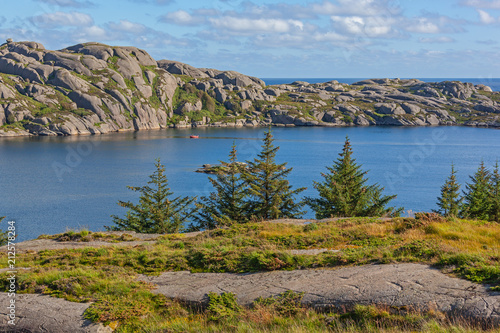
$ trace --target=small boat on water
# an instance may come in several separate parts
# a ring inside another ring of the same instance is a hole
[[[190,135],[190,138],[193,138],[196,139],[200,137],[197,135]]]

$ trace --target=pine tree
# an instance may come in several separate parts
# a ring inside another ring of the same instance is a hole
[[[403,208],[385,207],[389,202],[397,196],[382,196],[383,188],[376,184],[372,185],[366,185],[367,179],[364,177],[367,172],[361,171],[361,165],[357,164],[352,156],[353,151],[348,137],[347,137],[342,151],[332,167],[327,167],[329,173],[322,173],[323,182],[314,182],[314,186],[319,194],[319,198],[306,198],[307,204],[315,211],[317,219],[336,217],[375,216],[382,216],[386,215],[395,216],[399,215]]]
[[[248,166],[243,173],[243,178],[248,185],[248,191],[249,199],[247,203],[248,210],[254,219],[261,220],[283,218],[281,217],[296,218],[302,216],[304,212],[300,210],[305,204],[295,202],[294,196],[306,189],[300,188],[293,190],[289,182],[286,178],[293,168],[286,168],[286,163],[276,164],[275,160],[276,154],[279,149],[272,144],[274,140],[270,128],[265,134],[263,141],[262,150],[253,161],[248,161]]]
[[[490,209],[489,218],[493,221],[500,222],[500,176],[499,165],[497,161],[491,177],[491,184],[489,197],[490,199]]]
[[[4,231],[0,230],[0,246],[3,246],[8,244],[8,231]],[[0,216],[0,222],[6,217],[4,216]]]
[[[488,220],[491,207],[491,201],[489,196],[491,191],[491,186],[490,182],[491,178],[491,173],[486,168],[483,161],[474,175],[469,177],[472,179],[470,184],[466,184],[466,191],[464,191],[464,203],[460,213],[460,217]]]
[[[156,170],[151,176],[147,186],[137,187],[128,186],[129,189],[141,193],[138,205],[128,202],[118,201],[119,205],[129,209],[124,219],[114,215],[112,216],[115,226],[105,228],[109,230],[129,230],[141,233],[175,233],[181,231],[185,222],[196,213],[197,208],[190,206],[197,198],[182,197],[170,198],[173,193],[168,186],[168,181],[165,175],[165,167],[160,163],[160,159],[157,159],[155,164]]]
[[[445,183],[441,188],[441,195],[438,199],[437,205],[440,209],[435,212],[447,217],[450,216],[458,216],[459,214],[463,198],[460,197],[460,185],[456,179],[456,171],[452,163],[451,169],[451,173]]]
[[[247,221],[245,205],[246,191],[246,185],[241,176],[241,172],[243,167],[242,163],[237,162],[237,151],[234,142],[229,155],[229,162],[225,162],[221,161],[221,167],[217,173],[215,178],[208,178],[215,189],[215,192],[210,193],[208,197],[201,197],[201,203],[196,205],[201,209],[196,217],[197,225],[192,225],[189,229],[194,230],[213,229],[225,225],[229,225],[233,223],[242,223]]]

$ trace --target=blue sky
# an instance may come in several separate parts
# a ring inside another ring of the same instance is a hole
[[[59,49],[82,42],[94,41],[112,45],[132,45],[146,50],[156,59],[172,59],[196,66],[238,71],[250,75],[261,77],[320,77],[324,78],[411,77],[500,78],[500,0],[348,0],[272,1],[258,0],[250,1],[228,0],[203,1],[193,0],[123,0],[119,1],[91,0],[18,0],[3,1],[0,16],[0,39],[31,40],[41,42],[49,49]]]

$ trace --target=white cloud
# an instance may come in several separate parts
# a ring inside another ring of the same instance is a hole
[[[204,21],[204,19],[200,16],[194,16],[183,10],[179,10],[177,11],[168,13],[160,18],[160,21],[166,23],[172,23],[174,24],[188,26],[197,25]]]
[[[167,5],[171,4],[175,2],[174,0],[128,0],[129,2],[146,4],[150,4],[155,5],[153,4],[162,5]]]
[[[393,5],[393,1],[389,0],[359,0],[355,1],[349,0],[337,0],[337,5],[329,1],[325,1],[320,4],[316,3],[312,5],[312,11],[320,15],[341,15],[364,16],[378,16],[382,15],[389,16],[398,15],[400,12],[400,7]]]
[[[46,4],[59,6],[62,7],[71,7],[75,8],[88,7],[94,6],[94,3],[87,1],[67,0],[37,0]]]
[[[486,40],[477,40],[476,43],[486,45],[493,45],[498,44],[498,41],[490,39]]]
[[[147,28],[144,25],[128,21],[129,20],[121,20],[117,23],[111,22],[109,25],[110,29],[117,31],[127,32],[134,33],[140,33],[144,32]]]
[[[463,5],[478,8],[479,8],[500,9],[500,0],[465,0],[460,3]]]
[[[65,12],[56,12],[52,13],[47,13],[32,17],[31,20],[34,24],[40,27],[46,27],[73,26],[89,26],[93,24],[93,20],[90,15],[78,12],[73,12],[69,13]]]
[[[431,34],[440,33],[441,31],[440,27],[435,23],[424,17],[420,17],[413,20],[406,25],[406,30],[410,32],[420,33]]]
[[[303,30],[304,25],[301,21],[295,20],[271,19],[254,19],[242,18],[227,16],[216,18],[209,18],[210,23],[216,28],[221,28],[236,33],[285,33],[295,29],[296,30]]]
[[[322,42],[326,41],[327,42],[334,42],[345,41],[348,39],[345,35],[339,34],[335,32],[327,32],[325,33],[315,33],[313,37],[315,41]]]
[[[492,16],[487,12],[483,10],[479,9],[478,8],[479,19],[480,17],[480,22],[484,24],[492,24],[497,22],[498,20]]]
[[[342,32],[354,35],[360,35],[370,37],[376,37],[387,36],[395,31],[392,26],[396,23],[395,19],[388,18],[384,19],[380,17],[372,17],[350,16],[345,17],[343,16],[332,16],[331,19],[336,29]]]
[[[92,25],[94,26],[87,27],[77,30],[76,35],[76,41],[78,42],[101,41],[106,41],[111,40],[113,39],[111,35],[104,29],[98,26]]]
[[[456,40],[450,37],[446,36],[440,36],[442,37],[428,38],[430,37],[425,38],[423,37],[419,38],[419,42],[422,43],[452,43],[456,41]]]

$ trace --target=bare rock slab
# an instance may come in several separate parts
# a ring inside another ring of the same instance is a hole
[[[20,294],[16,295],[15,312],[16,318],[14,326],[8,324],[8,311],[7,307],[10,301],[7,293],[0,293],[0,326],[0,332],[22,332],[26,333],[31,332],[70,333],[105,333],[112,332],[111,328],[105,327],[101,324],[92,323],[91,321],[84,318],[83,314],[90,304],[70,302],[65,300],[44,295],[24,294]]]
[[[330,270],[313,270],[279,271],[241,274],[215,273],[167,272],[156,277],[140,276],[141,280],[155,284],[157,288],[155,292],[195,305],[203,306],[208,303],[208,292],[218,293],[229,292],[236,294],[240,304],[249,306],[256,298],[275,296],[288,290],[305,293],[303,303],[314,308],[347,307],[357,304],[367,305],[376,304],[400,307],[404,306],[423,311],[433,309],[454,315],[500,324],[500,293],[487,291],[487,287],[461,279],[450,277],[427,265],[415,264],[393,264],[389,265],[371,265]]]

